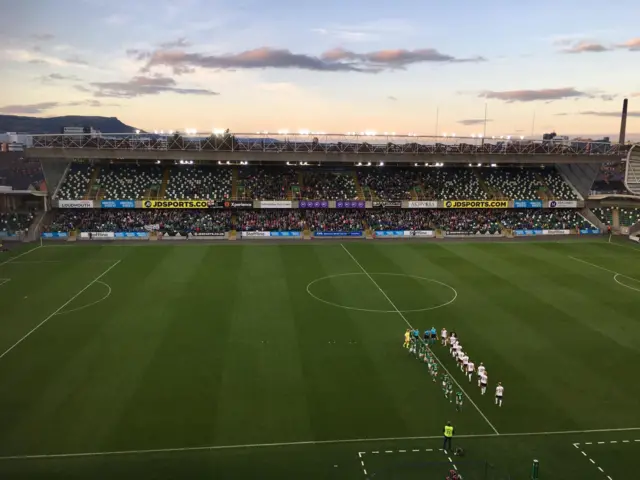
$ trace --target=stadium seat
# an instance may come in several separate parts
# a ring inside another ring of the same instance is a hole
[[[544,188],[544,184],[540,181],[536,174],[532,169],[518,168],[504,168],[500,168],[482,169],[481,172],[484,180],[490,189],[492,189],[495,198],[507,199],[512,200],[516,199],[525,200],[533,200],[540,199],[539,191]]]
[[[137,200],[145,197],[145,193],[153,186],[159,186],[162,182],[162,170],[159,166],[115,165],[110,165],[102,168],[97,183],[102,190],[102,195],[104,199],[111,200]]]
[[[238,179],[239,186],[243,193],[242,198],[257,200],[283,200],[291,197],[291,186],[297,183],[297,173],[294,169],[287,167],[271,167],[267,168],[255,167],[240,168],[238,173],[239,181]]]
[[[301,194],[301,199],[310,200],[356,200],[357,196],[355,180],[351,173],[347,172],[333,172],[318,169],[313,171],[307,171],[303,173],[303,186]]]
[[[229,168],[204,167],[196,166],[177,166],[171,168],[164,196],[165,199],[222,200],[230,198],[232,187],[232,170]]]
[[[561,200],[577,200],[578,197],[572,188],[568,185],[560,174],[555,170],[546,169],[540,171],[540,175],[545,181],[553,194],[553,198]]]
[[[85,164],[77,164],[73,163],[69,169],[57,193],[56,198],[62,200],[75,200],[82,199],[87,192],[88,186],[91,180],[91,176],[93,172],[93,166]]]
[[[11,235],[26,231],[31,224],[35,216],[31,213],[0,213],[0,233],[9,234]]]

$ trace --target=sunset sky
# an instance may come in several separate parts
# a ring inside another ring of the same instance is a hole
[[[628,133],[640,135],[640,30],[638,0],[614,0],[608,3],[568,0],[515,3],[503,0],[491,0],[480,3],[456,0],[438,2],[361,0],[294,1],[132,0],[2,0],[0,113],[37,116],[86,115],[116,116],[125,123],[146,130],[172,130],[228,128],[235,132],[314,130],[335,133],[370,131],[426,134],[454,133],[459,136],[482,133],[486,101],[488,116],[487,135],[539,135],[552,129],[563,135],[618,135],[622,98],[629,97]]]

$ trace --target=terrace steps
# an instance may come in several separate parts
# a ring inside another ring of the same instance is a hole
[[[366,200],[363,189],[358,179],[358,177],[356,172],[355,170],[351,172],[351,174],[354,179],[357,197],[358,200]]]
[[[502,198],[502,192],[497,191],[490,187],[485,180],[479,170],[474,170],[474,173],[482,189],[488,194],[489,198]]]
[[[233,167],[232,170],[232,183],[231,196],[232,200],[237,198],[238,190],[238,181],[239,175],[237,167]]]
[[[82,198],[86,200],[90,199],[91,194],[93,190],[93,187],[101,171],[101,167],[97,166],[94,166],[90,181],[89,182],[87,186],[84,197]]]
[[[159,198],[164,198],[164,197],[168,183],[170,174],[170,169],[169,167],[165,167],[164,169],[162,182],[159,195]]]

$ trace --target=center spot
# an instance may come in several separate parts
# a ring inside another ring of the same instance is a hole
[[[457,297],[457,291],[449,285],[441,281],[414,275],[395,273],[346,273],[326,276],[315,280],[307,285],[307,293],[320,302],[340,308],[357,311],[383,313],[398,313],[380,290],[381,289],[401,313],[406,313],[428,311],[447,306],[455,301]],[[373,283],[372,278],[378,286]]]

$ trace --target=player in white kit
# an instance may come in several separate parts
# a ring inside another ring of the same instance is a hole
[[[470,384],[471,383],[474,371],[475,371],[475,364],[471,361],[469,360],[467,364],[467,373],[469,380]]]
[[[480,378],[480,383],[481,393],[483,396],[486,392],[487,385],[488,381],[488,373],[485,368],[485,370],[483,373]]]
[[[496,386],[496,389],[495,404],[499,406],[500,407],[502,406],[504,389],[504,388],[499,381],[497,388]]]
[[[461,343],[459,342],[457,342],[454,348],[454,352],[453,356],[455,359],[459,359],[461,356],[463,352]]]
[[[465,353],[462,358],[462,372],[466,374],[467,370],[467,366],[469,362],[469,356]]]
[[[481,385],[481,377],[484,373],[486,369],[483,363],[481,362],[479,366],[477,371],[478,381],[478,387],[482,386]]]
[[[448,335],[446,328],[442,328],[440,337],[441,339],[442,345],[445,346],[447,345]]]
[[[457,337],[452,333],[449,340],[450,352],[452,355],[455,345],[457,345],[458,341]]]

